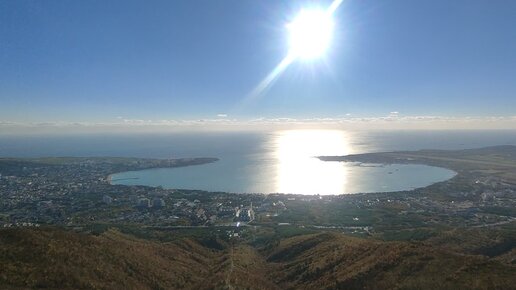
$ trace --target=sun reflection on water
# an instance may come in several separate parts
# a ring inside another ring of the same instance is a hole
[[[328,155],[345,155],[351,153],[349,141],[346,132],[335,130],[291,130],[277,132],[273,138],[274,148],[274,157],[277,161],[276,169],[275,184],[276,192],[284,193],[311,194],[317,193],[322,195],[327,194],[339,194],[346,193],[347,174],[347,170],[345,166],[338,162],[324,162],[319,160],[316,156]]]

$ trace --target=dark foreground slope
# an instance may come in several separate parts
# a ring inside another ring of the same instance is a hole
[[[169,243],[137,239],[114,231],[108,231],[98,236],[82,234],[55,229],[9,229],[0,231],[0,284],[3,289],[23,289],[36,288],[59,289],[387,289],[514,289],[516,284],[516,266],[480,256],[455,254],[419,243],[387,242],[354,238],[335,233],[322,233],[292,237],[261,250],[241,242],[233,241],[225,245],[224,249],[212,250],[190,239],[184,239]]]
[[[278,247],[269,257],[270,261],[281,265],[276,277],[278,283],[282,284],[285,288],[296,289],[301,285],[305,288],[314,289],[516,289],[516,267],[491,260],[481,256],[460,255],[438,249],[419,243],[391,242],[384,242],[360,239],[348,237],[338,234],[320,234],[299,236],[282,241]]]
[[[0,285],[6,289],[33,288],[70,289],[171,289],[191,286],[201,282],[202,278],[207,275],[209,266],[217,260],[217,255],[211,251],[190,240],[184,240],[180,243],[162,244],[135,239],[114,231],[109,231],[97,236],[52,229],[38,230],[12,229],[0,231]]]

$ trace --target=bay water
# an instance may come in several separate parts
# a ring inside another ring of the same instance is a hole
[[[12,135],[0,135],[0,157],[86,156],[98,156],[160,158],[217,157],[219,161],[209,164],[177,168],[164,168],[112,174],[112,184],[161,186],[167,188],[192,189],[243,193],[346,194],[350,193],[396,191],[421,187],[453,177],[455,173],[451,170],[421,165],[399,165],[363,164],[319,161],[316,156],[341,155],[389,151],[429,149],[461,149],[500,145],[516,145],[516,131],[508,130],[474,131],[357,131],[335,130],[285,130],[281,131],[239,132],[185,132],[141,134],[37,135],[26,136]]]

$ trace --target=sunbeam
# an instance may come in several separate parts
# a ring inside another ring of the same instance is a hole
[[[262,81],[261,81],[257,86],[256,86],[246,98],[245,101],[249,101],[259,96],[268,89],[281,73],[296,59],[295,55],[289,53]]]
[[[277,78],[297,59],[314,59],[323,55],[330,43],[333,32],[333,24],[332,15],[344,0],[334,0],[326,10],[319,10],[315,9],[307,10],[302,10],[294,20],[287,25],[290,35],[290,46],[289,53],[282,60],[244,99],[243,104],[258,97],[268,90]]]

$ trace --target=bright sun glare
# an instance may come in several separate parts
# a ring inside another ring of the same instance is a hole
[[[325,10],[319,9],[314,9],[310,10],[302,10],[292,22],[287,25],[290,36],[289,40],[290,52],[291,55],[304,59],[312,59],[320,57],[325,53],[330,44],[333,33],[333,23],[332,14]]]
[[[323,56],[330,45],[333,35],[334,24],[333,15],[336,10],[344,0],[334,0],[327,9],[320,8],[304,9],[300,11],[291,23],[287,24],[287,28],[289,33],[289,52],[275,68],[254,88],[246,98],[245,101],[251,100],[259,96],[270,87],[275,80],[288,68],[291,63],[298,59],[307,60],[311,60],[319,58]]]

